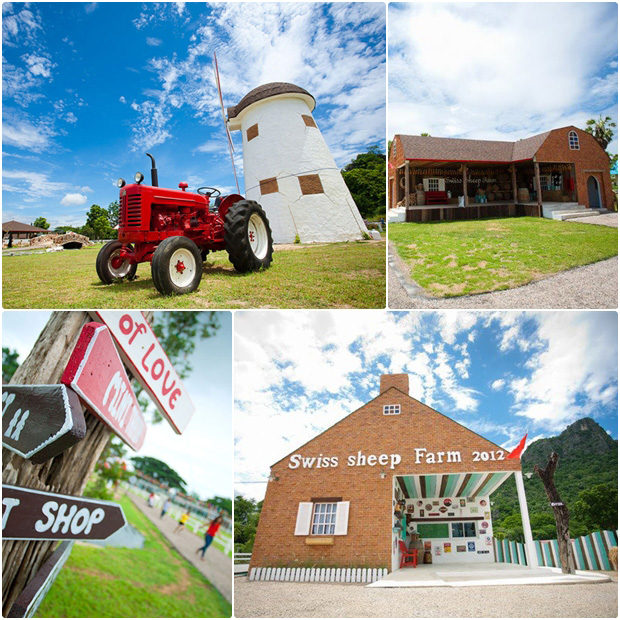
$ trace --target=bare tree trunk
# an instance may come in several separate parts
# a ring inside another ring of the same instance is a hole
[[[101,453],[107,444],[112,431],[103,423],[85,410],[87,433],[83,440],[60,455],[41,465],[35,465],[6,449],[2,450],[3,471],[2,476],[3,483],[71,495],[81,495]],[[20,366],[11,380],[12,384],[58,384],[82,328],[91,319],[86,312],[75,311],[71,312],[54,312],[24,363]],[[2,567],[3,589],[3,613],[5,617],[15,600],[49,555],[57,543],[53,541],[3,541]]]
[[[551,504],[556,523],[561,567],[563,573],[575,574],[575,566],[570,539],[569,524],[570,515],[568,509],[562,501],[553,481],[553,476],[560,456],[553,451],[545,469],[538,468],[538,464],[534,466],[534,471],[542,480],[546,494]]]

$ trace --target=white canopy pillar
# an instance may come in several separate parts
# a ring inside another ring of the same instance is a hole
[[[529,568],[538,568],[538,560],[532,534],[523,480],[522,473],[521,471],[515,471],[514,473],[518,496],[518,497],[524,534],[526,555]]]

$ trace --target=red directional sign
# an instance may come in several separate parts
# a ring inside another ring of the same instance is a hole
[[[64,495],[9,485],[2,485],[2,537],[6,540],[104,540],[127,524],[121,506],[112,502]]]
[[[81,404],[76,393],[64,385],[5,385],[2,389],[2,445],[34,463],[40,464],[60,454],[83,439],[86,433],[86,426]]]
[[[126,443],[135,450],[139,450],[143,443],[146,431],[146,425],[127,375],[107,327],[99,323],[92,322],[85,325],[61,379],[62,383],[71,387],[85,403],[89,409],[110,427]]]
[[[154,401],[158,409],[176,432],[180,434],[185,430],[195,410],[188,393],[150,326],[140,311],[112,311],[100,310],[91,313],[106,324],[118,345],[121,356],[124,362]]]

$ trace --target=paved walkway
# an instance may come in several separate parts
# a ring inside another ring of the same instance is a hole
[[[606,214],[602,214],[598,216],[593,216],[577,218],[573,218],[564,221],[574,222],[585,223],[597,225],[603,225],[611,227],[618,227],[618,213],[610,213]]]
[[[471,308],[492,309],[616,309],[618,305],[618,257],[612,258],[566,271],[518,288],[488,293],[450,298],[437,298],[431,297],[409,277],[409,271],[404,261],[399,257],[393,244],[388,243],[388,305],[390,309],[467,309]],[[585,218],[595,220],[599,217]]]
[[[178,522],[167,516],[160,520],[160,510],[156,508],[150,508],[144,499],[128,491],[128,495],[132,501],[161,532],[170,543],[182,556],[202,573],[228,601],[232,603],[232,559],[226,556],[212,545],[208,549],[205,555],[205,560],[201,561],[199,556],[195,552],[203,543],[203,537],[195,535],[189,529],[177,534],[173,534]]]
[[[595,617],[614,618],[618,616],[618,593],[617,572],[605,572],[613,580],[606,583],[579,583],[556,585],[502,585],[453,588],[421,587],[413,591],[408,588],[380,588],[354,584],[275,582],[251,582],[244,576],[235,579],[235,617],[300,618],[322,617],[327,618],[502,618],[591,618]]]

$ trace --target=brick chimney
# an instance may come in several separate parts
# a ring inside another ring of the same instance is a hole
[[[383,374],[380,379],[380,394],[392,387],[396,388],[408,395],[409,393],[409,379],[408,374]]]

